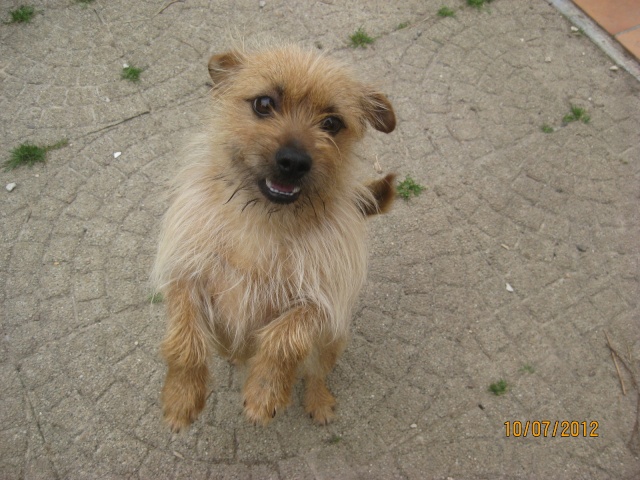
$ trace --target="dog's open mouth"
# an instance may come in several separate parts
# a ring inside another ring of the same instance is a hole
[[[261,191],[271,202],[284,204],[294,202],[299,196],[301,190],[299,186],[295,185],[277,182],[267,178],[259,182],[259,187]]]

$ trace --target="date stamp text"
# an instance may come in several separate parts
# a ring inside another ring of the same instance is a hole
[[[506,437],[551,437],[563,437],[572,438],[581,437],[592,438],[600,436],[598,433],[599,421],[558,421],[560,420],[551,421],[547,420],[535,421],[525,420],[527,421],[508,421],[504,422]]]

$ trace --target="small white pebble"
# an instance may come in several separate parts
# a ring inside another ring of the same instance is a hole
[[[612,71],[618,71],[619,69],[619,67],[615,65],[611,66],[609,69]]]
[[[259,7],[262,8],[264,8],[266,4],[266,1],[262,0],[259,3]]]
[[[415,424],[411,424],[410,427],[410,428],[414,429],[417,428],[417,424],[413,423]]]
[[[122,152],[115,152],[113,155],[113,157],[117,159],[120,155],[121,157]]]
[[[552,59],[550,58],[552,57],[547,56],[549,57],[545,57],[545,62],[550,63]]]
[[[509,292],[514,292],[514,288],[508,283],[506,285],[506,290]]]
[[[138,340],[137,342],[136,340],[134,343],[135,346],[138,346],[139,344]]]
[[[35,174],[34,176],[35,178],[39,178],[39,174]]]
[[[571,31],[574,32],[578,32],[579,30],[579,28],[574,26],[571,26]]]
[[[126,63],[123,63],[123,68],[127,68],[130,66]]]
[[[10,183],[5,186],[6,190],[10,192],[14,190],[16,186],[16,183]]]

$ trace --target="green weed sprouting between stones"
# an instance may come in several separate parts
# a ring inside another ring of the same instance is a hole
[[[27,142],[13,149],[10,154],[10,158],[3,164],[5,171],[9,171],[21,166],[26,165],[30,167],[37,163],[42,163],[46,162],[46,155],[48,151],[58,149],[68,145],[68,140],[64,139],[52,145],[41,147]]]
[[[455,17],[455,11],[452,9],[445,6],[443,6],[438,10],[437,14],[441,17]]]
[[[483,7],[485,3],[489,3],[493,0],[467,0],[467,5],[474,7],[479,9]]]
[[[11,20],[9,23],[26,23],[30,22],[35,14],[35,9],[31,6],[26,6],[24,5],[15,10],[11,11],[10,10]]]
[[[563,117],[562,122],[565,124],[576,121],[581,121],[587,125],[590,121],[590,117],[587,113],[585,109],[578,107],[574,105],[571,105],[571,112]]]
[[[396,27],[396,31],[399,30],[403,29],[409,26],[409,22],[402,22]]]
[[[142,73],[143,69],[138,68],[134,67],[129,66],[122,68],[121,78],[133,82],[138,82],[140,78],[140,74]]]
[[[405,179],[397,185],[397,194],[405,200],[408,200],[412,195],[417,196],[423,191],[425,187],[416,183],[408,174]]]
[[[502,379],[497,382],[490,385],[488,389],[491,392],[495,395],[498,396],[505,394],[508,386],[506,381]]]
[[[532,365],[528,364],[524,364],[521,368],[521,371],[524,372],[532,374],[535,373],[535,369]]]
[[[547,124],[543,124],[541,127],[541,131],[548,134],[554,132],[554,128]]]
[[[351,41],[351,46],[354,48],[363,47],[361,48],[366,48],[366,45],[371,44],[376,40],[371,37],[364,31],[363,27],[359,27],[354,34],[349,37]]]
[[[163,302],[164,298],[162,293],[160,292],[156,292],[158,293],[151,294],[148,299],[149,299],[150,303],[155,304],[157,304]]]

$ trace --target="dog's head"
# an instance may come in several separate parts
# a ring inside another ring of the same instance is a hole
[[[251,54],[235,51],[213,56],[209,62],[209,71],[214,84],[216,124],[232,164],[240,173],[243,182],[240,188],[258,201],[272,202],[278,204],[291,204],[305,197],[326,199],[339,192],[342,180],[351,167],[350,153],[353,143],[363,137],[367,124],[382,132],[388,133],[394,130],[396,121],[392,106],[386,97],[372,88],[357,81],[341,66],[328,58],[293,47],[282,47]]]

